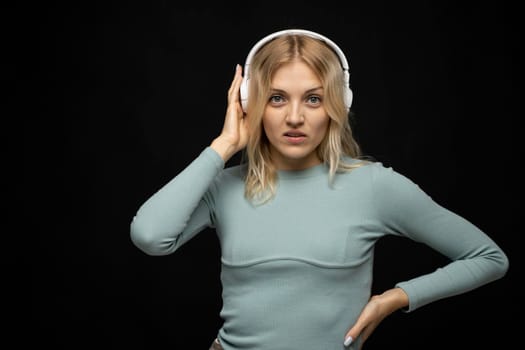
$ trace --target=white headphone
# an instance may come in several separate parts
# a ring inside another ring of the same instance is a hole
[[[332,48],[338,56],[343,70],[344,78],[344,102],[348,111],[352,103],[353,95],[352,91],[351,91],[349,82],[350,78],[348,61],[342,51],[333,41],[322,35],[311,31],[299,29],[287,29],[289,30],[284,30],[273,33],[263,38],[254,45],[250,51],[245,62],[244,69],[244,76],[240,88],[241,105],[244,111],[246,110],[248,102],[250,73],[249,68],[253,57],[260,48],[268,42],[277,37],[288,34],[293,34],[306,35],[322,41]]]

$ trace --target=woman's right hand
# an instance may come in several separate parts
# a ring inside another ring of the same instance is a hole
[[[225,162],[235,154],[246,146],[248,139],[247,119],[246,118],[240,102],[240,88],[243,77],[242,76],[242,67],[238,64],[237,64],[234,78],[228,91],[228,104],[223,128],[221,134],[212,142],[211,147],[212,148],[219,153]]]

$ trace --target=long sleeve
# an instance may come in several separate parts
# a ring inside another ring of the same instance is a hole
[[[203,229],[212,225],[210,209],[204,199],[205,195],[213,181],[225,165],[222,159],[212,148],[208,147],[182,171],[153,195],[139,208],[130,225],[130,234],[132,242],[140,249],[150,255],[166,255],[173,252]]]
[[[502,277],[507,273],[509,263],[507,256],[497,244],[476,226],[467,220],[436,203],[413,182],[389,168],[385,168],[381,171],[377,172],[374,178],[375,198],[374,202],[380,219],[391,234],[404,236],[421,243],[425,244],[449,258],[451,262],[431,273],[417,277],[408,281],[400,282],[396,285],[404,290],[409,296],[410,304],[406,311],[411,311],[436,300],[466,292]]]
[[[301,170],[278,172],[278,191],[269,203],[255,206],[244,196],[246,167],[241,165],[225,169],[221,158],[214,150],[203,151],[190,165],[143,204],[130,226],[132,239],[139,248],[151,255],[167,254],[174,251],[206,226],[215,228],[221,246],[222,324],[217,336],[225,349],[310,349],[341,350],[344,335],[350,325],[354,324],[370,298],[373,275],[374,246],[378,239],[388,234],[402,236],[423,243],[450,258],[450,262],[436,270],[397,285],[405,290],[409,297],[409,311],[436,300],[468,291],[503,276],[508,268],[507,258],[501,249],[484,233],[466,220],[439,205],[407,178],[378,164],[365,165],[348,172],[340,172],[331,186],[328,180],[329,168],[324,164]]]

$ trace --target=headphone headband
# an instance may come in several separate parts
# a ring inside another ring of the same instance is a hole
[[[343,70],[345,86],[345,95],[344,93],[345,105],[349,111],[352,101],[352,92],[349,86],[349,64],[343,52],[338,45],[328,38],[318,33],[312,31],[301,29],[287,29],[285,30],[278,31],[268,35],[257,42],[250,51],[246,59],[243,71],[244,75],[243,81],[241,85],[241,103],[244,110],[246,110],[248,97],[248,88],[250,76],[250,67],[253,57],[258,51],[264,45],[275,38],[284,35],[293,35],[295,34],[308,36],[323,41],[331,48],[332,48],[339,58],[340,63]]]
[[[245,74],[248,74],[248,70],[246,68],[250,65],[254,55],[260,48],[270,41],[277,37],[284,35],[291,35],[296,34],[309,36],[314,38],[325,42],[335,51],[339,58],[343,69],[348,71],[349,67],[348,62],[342,50],[333,41],[326,37],[320,34],[316,33],[312,31],[300,29],[289,29],[287,30],[282,30],[271,34],[263,38],[254,45],[250,51],[245,62],[245,70],[244,69]]]

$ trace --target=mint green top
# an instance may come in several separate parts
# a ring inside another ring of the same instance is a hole
[[[243,164],[226,168],[222,159],[212,148],[208,147],[178,175],[148,199],[139,209],[131,224],[131,239],[138,248],[150,255],[164,255],[172,253],[205,228],[214,228],[219,238],[222,255],[221,277],[223,305],[220,315],[224,322],[217,335],[225,350],[344,350],[344,337],[371,296],[374,250],[376,241],[386,235],[402,236],[427,245],[450,259],[448,264],[417,278],[397,283],[409,296],[409,306],[406,311],[411,311],[431,302],[471,290],[504,276],[508,268],[507,257],[494,241],[470,222],[439,205],[410,180],[378,162],[364,165],[349,172],[337,174],[332,187],[328,181],[328,168],[323,164],[299,171],[279,171],[277,192],[273,200],[261,206],[251,205],[244,195]],[[359,339],[349,347],[357,349]]]

